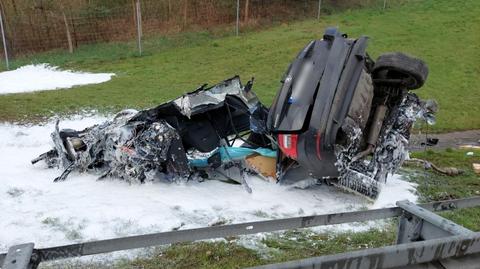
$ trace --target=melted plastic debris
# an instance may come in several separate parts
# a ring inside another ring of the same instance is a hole
[[[221,83],[216,85],[207,91],[203,89],[206,85],[201,87],[191,94],[184,95],[174,100],[173,101],[183,114],[189,118],[194,114],[203,108],[208,105],[217,105],[225,101],[227,95],[235,96],[242,100],[250,109],[257,105],[258,101],[257,97],[252,92],[244,90],[239,79],[235,79],[225,83]]]

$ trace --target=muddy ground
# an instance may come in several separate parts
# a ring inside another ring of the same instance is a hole
[[[452,132],[448,133],[436,134],[428,134],[417,132],[419,133],[412,134],[410,141],[410,145],[409,149],[412,151],[419,151],[427,149],[433,149],[431,150],[440,149],[452,148],[453,149],[458,148],[463,145],[469,145],[480,146],[480,130],[467,130],[469,131]],[[425,146],[426,137],[431,138],[438,138],[438,142],[437,145],[431,146],[429,145]]]

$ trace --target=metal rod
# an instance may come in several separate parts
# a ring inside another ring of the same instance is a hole
[[[9,60],[7,47],[6,36],[4,28],[2,12],[2,10],[0,10],[0,28],[2,35],[2,39],[4,48],[4,52],[6,67],[7,70],[9,70]]]
[[[136,9],[137,29],[137,46],[139,51],[139,55],[142,55],[142,24],[141,11],[140,0],[136,0],[136,6],[135,4]]]
[[[462,235],[403,244],[396,245],[372,249],[368,249],[346,253],[304,259],[300,260],[262,266],[252,268],[262,269],[279,268],[316,268],[320,269],[327,268],[342,268],[346,269],[355,268],[411,268],[411,266],[449,258],[461,257],[478,253],[480,253],[480,233],[476,233],[469,235]]]
[[[240,35],[239,34],[239,28],[240,12],[240,0],[237,0],[236,11],[236,36]]]
[[[318,3],[318,9],[317,16],[317,20],[320,20],[321,10],[321,8],[322,0],[319,0]]]

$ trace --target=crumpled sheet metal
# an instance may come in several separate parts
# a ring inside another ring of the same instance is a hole
[[[60,130],[58,120],[57,122],[55,131],[51,135],[57,153],[59,153],[57,166],[65,169],[74,163],[78,168],[82,168],[83,172],[90,164],[94,163],[95,159],[101,154],[107,154],[104,156],[108,159],[109,152],[102,152],[106,145],[111,146],[113,144],[120,144],[131,138],[131,134],[126,130],[125,123],[138,111],[134,110],[128,110],[118,113],[113,120],[89,127],[79,132],[72,130]],[[80,139],[86,148],[83,154],[78,154],[74,149],[74,143]],[[67,143],[63,143],[61,136],[61,132],[70,132],[77,133],[76,137],[67,137]]]
[[[94,172],[102,178],[112,176],[131,182],[143,182],[147,179],[154,177],[160,165],[164,162],[171,166],[170,172],[185,176],[188,169],[186,158],[171,151],[172,145],[179,146],[180,137],[175,129],[169,125],[166,121],[162,120],[149,124],[137,121],[129,122],[129,119],[136,115],[135,111],[122,111],[114,119],[78,132],[79,136],[74,138],[67,138],[67,143],[63,143],[60,137],[60,133],[57,129],[52,135],[56,150],[60,153],[56,165],[69,172],[58,179],[63,180],[73,169],[82,172]],[[83,149],[78,149],[72,153],[73,145],[72,140],[81,140]],[[175,171],[175,165],[181,171]]]
[[[141,126],[145,129],[139,134],[135,136],[135,128],[132,128],[132,138],[120,144],[113,140],[110,145],[107,144],[106,149],[111,147],[116,149],[110,152],[107,158],[104,158],[110,169],[108,172],[109,176],[113,176],[125,179],[131,182],[132,181],[140,180],[140,182],[153,178],[158,170],[158,166],[163,163],[169,164],[169,158],[171,158],[170,149],[175,142],[180,140],[180,137],[175,129],[170,126],[167,122],[161,120],[148,126]],[[179,171],[170,171],[173,173],[177,172],[178,175],[186,176],[183,170]],[[132,123],[135,125],[144,123]],[[128,128],[129,124],[123,126]]]
[[[259,102],[257,96],[250,91],[245,91],[238,76],[225,81],[205,91],[198,91],[194,93],[190,93],[173,100],[174,103],[182,113],[184,115],[189,118],[206,105],[217,105],[223,103],[227,95],[235,96],[239,98],[247,105],[249,109],[253,109]]]
[[[65,171],[54,181],[63,180],[73,171],[96,173],[100,178],[111,177],[119,178],[130,182],[144,182],[145,180],[164,179],[171,181],[185,181],[193,175],[195,168],[203,166],[198,164],[206,160],[200,157],[192,159],[190,165],[186,154],[193,149],[185,149],[182,138],[179,132],[189,124],[180,125],[178,130],[168,123],[168,119],[175,124],[179,124],[170,117],[173,110],[166,111],[153,109],[140,111],[132,110],[125,110],[119,113],[111,120],[79,131],[67,129],[61,130],[57,121],[56,129],[52,134],[54,149],[31,161],[34,163],[40,160],[45,160],[48,166],[61,168]],[[181,115],[190,117],[192,114],[205,112],[228,105],[226,100],[227,96],[233,96],[241,100],[247,109],[243,117],[253,121],[257,117],[250,115],[260,107],[263,107],[254,93],[250,91],[252,81],[248,82],[246,86],[242,86],[240,79],[237,75],[205,90],[204,86],[173,101],[165,103],[159,106],[173,104]],[[225,142],[221,140],[217,147],[210,155],[218,152],[221,162],[235,161],[247,154],[275,154],[260,150],[224,148]],[[177,121],[186,121],[181,117],[176,117]],[[207,154],[203,153],[198,156]]]

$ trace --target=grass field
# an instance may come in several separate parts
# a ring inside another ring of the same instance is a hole
[[[171,99],[182,93],[189,91],[206,82],[214,83],[237,74],[241,75],[245,81],[254,75],[256,79],[255,91],[266,105],[270,104],[279,86],[279,79],[294,56],[309,40],[321,37],[326,26],[339,26],[341,30],[354,37],[364,34],[371,38],[369,52],[375,58],[384,51],[403,51],[423,58],[430,65],[430,75],[426,86],[417,93],[423,98],[434,98],[441,104],[435,132],[480,128],[480,63],[480,35],[480,1],[474,0],[457,1],[441,0],[409,0],[404,5],[393,7],[385,11],[373,8],[348,11],[322,18],[321,22],[306,21],[276,26],[266,30],[245,33],[239,37],[231,36],[221,31],[183,34],[179,36],[150,38],[145,41],[146,54],[140,58],[134,54],[134,43],[100,44],[80,47],[73,55],[63,52],[52,52],[14,61],[12,65],[17,66],[31,62],[41,63],[46,62],[66,68],[103,72],[114,72],[118,75],[108,83],[79,87],[69,90],[6,95],[0,96],[0,121],[31,121],[55,114],[74,113],[86,108],[102,111],[116,111],[126,107],[143,108]]]

